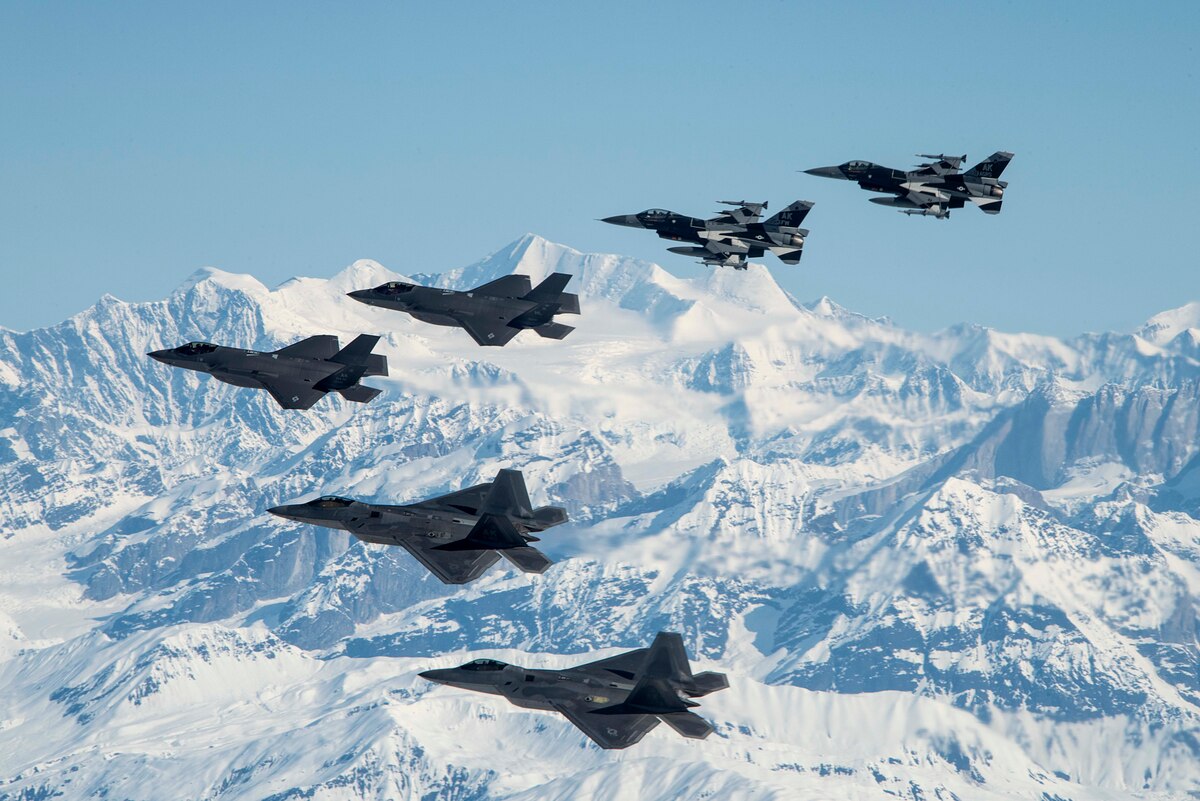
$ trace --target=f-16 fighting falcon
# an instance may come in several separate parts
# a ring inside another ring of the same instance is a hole
[[[527,532],[539,532],[568,521],[565,508],[548,506],[532,509],[521,471],[500,470],[494,481],[413,504],[395,506],[371,504],[331,495],[301,504],[279,506],[268,509],[271,514],[306,523],[348,531],[366,543],[402,546],[445,584],[465,584],[481,576],[502,555],[524,572],[542,573],[553,563],[540,551],[528,544],[539,540]]]
[[[714,730],[710,723],[690,710],[699,705],[690,700],[729,687],[725,674],[713,672],[692,673],[680,634],[660,631],[651,646],[572,668],[556,670],[528,669],[489,659],[478,659],[456,668],[432,670],[418,674],[424,679],[454,687],[500,695],[519,707],[559,712],[603,749],[623,749],[635,744],[662,721],[684,737],[702,740]]]
[[[637,214],[612,216],[600,220],[612,224],[653,230],[662,238],[695,245],[668,248],[669,252],[699,257],[703,264],[715,266],[731,266],[737,269],[747,269],[747,259],[760,257],[769,250],[787,264],[797,264],[800,260],[805,239],[809,231],[799,227],[814,204],[808,201],[796,201],[765,221],[759,221],[768,204],[743,201],[717,201],[722,204],[734,207],[710,219],[704,220],[662,209],[650,209]]]
[[[556,314],[580,314],[578,295],[562,292],[572,276],[555,272],[533,288],[527,275],[508,275],[468,291],[456,291],[392,281],[375,288],[350,292],[349,296],[366,304],[405,312],[419,320],[436,325],[462,327],[480,346],[504,346],[523,329],[531,329],[543,337],[561,340],[575,328],[552,321]]]
[[[932,216],[938,219],[948,219],[951,210],[964,207],[967,202],[977,205],[987,214],[996,214],[1000,212],[1007,183],[998,179],[1013,157],[1011,152],[998,151],[963,174],[960,169],[967,157],[919,154],[920,158],[932,159],[911,171],[897,170],[867,161],[850,161],[838,166],[809,169],[804,172],[815,176],[854,181],[864,190],[890,194],[894,197],[869,199],[873,203],[894,207],[908,215]]]
[[[338,338],[332,334],[311,337],[273,352],[265,352],[221,346],[205,342],[192,342],[178,347],[150,352],[148,356],[167,365],[206,373],[223,382],[237,386],[264,389],[285,409],[308,409],[328,392],[335,391],[351,402],[368,403],[382,391],[358,383],[364,376],[387,376],[388,372],[386,356],[370,353],[379,340],[378,336],[360,335],[344,349],[340,348]]]

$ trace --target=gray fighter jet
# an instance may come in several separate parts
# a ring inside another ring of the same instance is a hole
[[[998,151],[963,174],[960,169],[967,157],[917,154],[932,161],[918,165],[916,170],[904,171],[861,160],[850,161],[838,166],[809,169],[804,172],[815,176],[854,181],[867,191],[889,194],[893,197],[869,199],[873,203],[894,207],[908,215],[933,216],[938,219],[947,219],[952,209],[963,208],[968,201],[986,213],[995,214],[1000,212],[1007,183],[998,179],[1013,157],[1013,152]]]
[[[388,372],[386,356],[370,353],[378,341],[378,336],[360,335],[344,349],[340,349],[338,338],[329,334],[311,337],[273,352],[265,352],[221,346],[206,342],[192,342],[178,347],[150,352],[148,356],[167,365],[206,373],[225,383],[267,390],[282,407],[288,409],[309,409],[328,392],[335,391],[351,402],[368,403],[382,391],[357,383],[365,376],[387,376]]]
[[[501,469],[493,481],[413,504],[395,506],[371,504],[330,495],[302,504],[276,506],[267,510],[274,515],[310,524],[345,530],[366,543],[402,546],[445,584],[463,584],[477,579],[502,555],[524,572],[542,573],[553,563],[540,551],[528,544],[539,540],[529,534],[568,522],[565,508],[550,506],[532,508],[521,471]]]
[[[690,710],[699,705],[690,700],[729,687],[725,674],[708,671],[693,676],[680,634],[660,631],[651,646],[572,668],[553,670],[528,669],[489,659],[479,659],[455,668],[423,671],[420,677],[441,684],[503,696],[519,707],[559,712],[603,749],[623,749],[635,744],[662,721],[684,737],[704,740],[714,729],[710,723]]]
[[[702,264],[712,266],[731,266],[737,269],[746,269],[748,258],[758,258],[770,251],[786,264],[798,264],[808,230],[799,227],[814,204],[808,201],[796,201],[765,221],[759,221],[768,204],[743,201],[716,201],[734,207],[706,220],[692,217],[663,209],[650,209],[637,214],[612,216],[600,220],[611,224],[654,230],[660,238],[676,241],[694,243],[690,246],[670,247],[668,252],[699,257]]]
[[[390,282],[374,288],[349,292],[349,296],[366,304],[405,312],[419,320],[436,325],[462,327],[481,346],[504,346],[523,329],[531,329],[543,337],[561,340],[575,328],[552,321],[556,314],[580,314],[578,295],[562,292],[571,278],[568,274],[554,273],[533,288],[527,275],[509,275],[484,284],[472,290],[460,291],[421,286],[402,282]]]

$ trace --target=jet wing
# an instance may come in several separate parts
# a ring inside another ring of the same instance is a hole
[[[552,701],[555,710],[562,714],[588,737],[604,749],[623,749],[635,744],[659,724],[659,719],[653,715],[640,714],[596,715],[588,711],[583,701]]]
[[[530,276],[513,274],[505,276],[481,285],[470,291],[476,293],[497,297],[514,298],[522,298],[532,290]]]
[[[474,515],[478,512],[492,486],[492,482],[487,482],[424,501],[416,505],[423,505],[427,504],[451,508]]]
[[[729,233],[717,233],[713,232],[706,236],[702,234],[704,248],[711,253],[721,256],[744,255],[749,253],[750,247],[738,235]]]
[[[427,549],[401,538],[399,543],[441,581],[447,584],[465,584],[478,578],[500,558],[495,550],[457,550],[451,551]]]
[[[649,648],[641,648],[579,666],[574,669],[587,671],[591,675],[597,675],[604,671],[612,673],[622,678],[632,680],[641,668],[649,651]]]
[[[324,396],[325,392],[315,389],[313,385],[302,381],[273,378],[269,379],[257,378],[282,408],[289,409],[309,409]]]
[[[931,187],[915,187],[910,185],[905,187],[907,190],[907,194],[902,196],[919,207],[927,207],[944,203],[950,198],[942,193]]]
[[[480,346],[504,346],[521,330],[507,325],[507,321],[492,318],[488,319],[467,318],[459,320],[460,324]]]
[[[337,337],[332,335],[316,335],[275,351],[279,355],[301,358],[309,358],[319,360],[328,360],[339,352],[339,342]]]
[[[725,205],[735,206],[735,208],[718,212],[717,216],[711,218],[709,222],[725,224],[747,225],[758,222],[764,209],[768,208],[766,203],[755,203],[743,201],[717,201]]]

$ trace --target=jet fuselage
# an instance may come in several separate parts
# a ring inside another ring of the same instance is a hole
[[[373,544],[398,545],[404,540],[433,545],[463,540],[479,522],[483,515],[439,505],[432,501],[403,505],[377,505],[334,496],[327,496],[307,503],[277,506],[268,510],[271,514],[305,523],[348,531],[360,540]],[[520,533],[539,532],[553,525],[541,520],[509,516],[510,521]]]
[[[398,282],[392,282],[375,288],[349,292],[350,296],[366,304],[408,313],[417,319],[430,324],[446,326],[459,326],[462,320],[473,318],[494,318],[498,320],[512,320],[543,306],[553,308],[555,304],[542,304],[520,298],[506,298],[472,292],[426,287]],[[551,312],[542,323],[553,317]],[[534,327],[540,323],[520,327]]]
[[[803,172],[815,176],[856,182],[865,191],[890,194],[893,198],[871,198],[872,202],[905,210],[909,213],[927,213],[940,218],[947,217],[950,209],[961,208],[968,202],[979,206],[984,213],[995,214],[1000,211],[1007,183],[998,179],[1014,154],[1003,151],[999,151],[967,172],[960,172],[959,167],[966,157],[935,156],[933,162],[921,165],[919,169],[907,171],[899,170],[864,160],[854,160],[835,166],[810,169]]]
[[[389,282],[374,288],[352,291],[349,296],[366,304],[404,312],[421,321],[435,325],[462,328],[481,346],[503,346],[523,330],[531,330],[545,338],[562,339],[575,329],[553,321],[556,314],[580,314],[578,295],[562,291],[572,277],[567,274],[553,273],[534,288],[526,275],[508,275],[466,291],[426,287],[398,281]]]
[[[557,671],[524,668],[488,660],[478,660],[459,667],[421,672],[420,677],[438,683],[464,689],[502,696],[518,707],[551,711],[555,709],[555,703],[575,703],[581,701],[590,706],[599,707],[624,702],[635,685],[632,676],[627,679],[612,675],[602,676],[574,668]]]
[[[600,220],[610,224],[653,230],[662,239],[690,243],[696,247],[668,247],[669,252],[700,257],[704,263],[745,268],[747,259],[762,257],[769,249],[786,263],[793,264],[798,262],[808,231],[798,225],[813,204],[799,200],[778,216],[759,222],[758,217],[767,204],[758,204],[723,213],[716,218],[705,220],[664,209],[649,209],[637,214],[611,216]]]
[[[191,343],[177,348],[159,350],[147,354],[152,358],[167,365],[205,373],[220,381],[240,387],[264,388],[264,382],[273,379],[288,379],[300,381],[321,390],[336,390],[351,386],[362,377],[363,367],[356,365],[335,365],[328,362],[273,353],[219,346],[210,351],[203,348],[207,343]]]

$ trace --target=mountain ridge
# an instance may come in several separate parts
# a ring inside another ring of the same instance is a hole
[[[1199,365],[1177,331],[1161,346],[1133,332],[1058,339],[965,325],[926,335],[853,313],[825,299],[800,305],[761,268],[681,279],[650,263],[574,250],[528,235],[472,265],[423,281],[462,288],[507,273],[571,272],[583,307],[578,329],[562,342],[519,337],[503,349],[479,349],[461,333],[355,303],[344,291],[404,276],[362,259],[328,279],[293,278],[270,290],[255,279],[202,269],[164,300],[131,305],[111,297],[51,328],[0,333],[0,558],[14,567],[0,591],[0,681],[11,704],[0,722],[0,800],[57,792],[153,798],[165,776],[205,798],[343,798],[437,793],[464,798],[617,797],[672,798],[716,789],[729,798],[1168,798],[1200,790],[1196,610],[1200,581]],[[718,732],[701,744],[656,731],[629,753],[603,754],[561,719],[422,684],[415,672],[485,653],[525,664],[572,664],[593,651],[644,646],[658,629],[681,630],[694,659],[731,674],[732,690],[704,705]],[[445,588],[405,554],[263,515],[265,507],[331,492],[400,503],[489,480],[501,466],[524,470],[533,498],[569,507],[573,519],[539,543],[557,563],[539,577],[497,568],[467,588]],[[157,366],[144,352],[195,338],[267,349],[316,333],[379,332],[393,368],[377,401],[358,408],[331,397],[305,415],[287,414],[262,395]],[[502,768],[514,752],[546,769]]]

